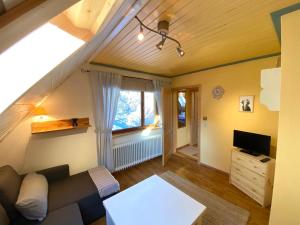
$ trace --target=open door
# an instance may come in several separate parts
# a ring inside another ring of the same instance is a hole
[[[163,115],[163,157],[162,162],[163,166],[166,164],[172,153],[173,147],[173,139],[172,134],[173,130],[172,123],[172,92],[171,88],[167,87],[164,87],[162,91]]]

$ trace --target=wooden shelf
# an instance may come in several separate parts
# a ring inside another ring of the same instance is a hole
[[[91,126],[89,123],[89,118],[76,118],[77,120],[77,126],[73,126],[73,124],[72,119],[59,120],[55,121],[37,122],[32,123],[31,126],[32,134],[33,134],[58,131],[74,129],[87,128]]]

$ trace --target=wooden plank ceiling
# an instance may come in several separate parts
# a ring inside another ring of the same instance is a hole
[[[116,0],[80,0],[79,2],[53,18],[49,21],[62,29],[79,38],[86,41],[90,40],[94,36],[98,29],[102,24],[107,15],[107,14],[112,7]],[[5,26],[22,15],[28,12],[47,0],[0,0],[0,28]]]
[[[176,44],[167,40],[161,52],[155,46],[160,40],[159,36],[144,29],[145,38],[142,43],[137,40],[137,35],[139,31],[139,24],[134,18],[113,40],[102,52],[93,59],[93,62],[168,76],[173,76],[214,66],[261,56],[280,52],[280,45],[269,13],[299,2],[298,0],[196,0],[152,0],[139,12],[138,17],[148,26],[155,29],[159,20],[166,19],[170,21],[170,30],[169,35],[179,40],[186,54],[183,58],[178,57],[176,50]]]
[[[81,0],[76,4],[71,7],[52,19],[50,22],[71,34],[85,41],[89,41],[95,34],[98,30],[98,29],[102,24],[108,13],[115,2],[115,0],[101,0],[103,1],[95,0]]]

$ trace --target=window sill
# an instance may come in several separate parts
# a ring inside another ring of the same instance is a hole
[[[152,128],[150,127],[152,126],[147,126],[149,127],[137,128],[133,130],[126,130],[122,131],[122,130],[116,132],[112,134],[114,139],[114,137],[119,137],[126,136],[134,134],[139,133],[147,129],[155,130],[162,129],[161,127],[156,126]]]

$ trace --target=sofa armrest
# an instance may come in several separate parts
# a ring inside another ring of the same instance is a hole
[[[49,183],[59,180],[64,179],[70,176],[69,171],[69,165],[67,164],[63,165],[62,165],[45,169],[43,170],[37,171],[37,173],[44,175],[47,179]]]

